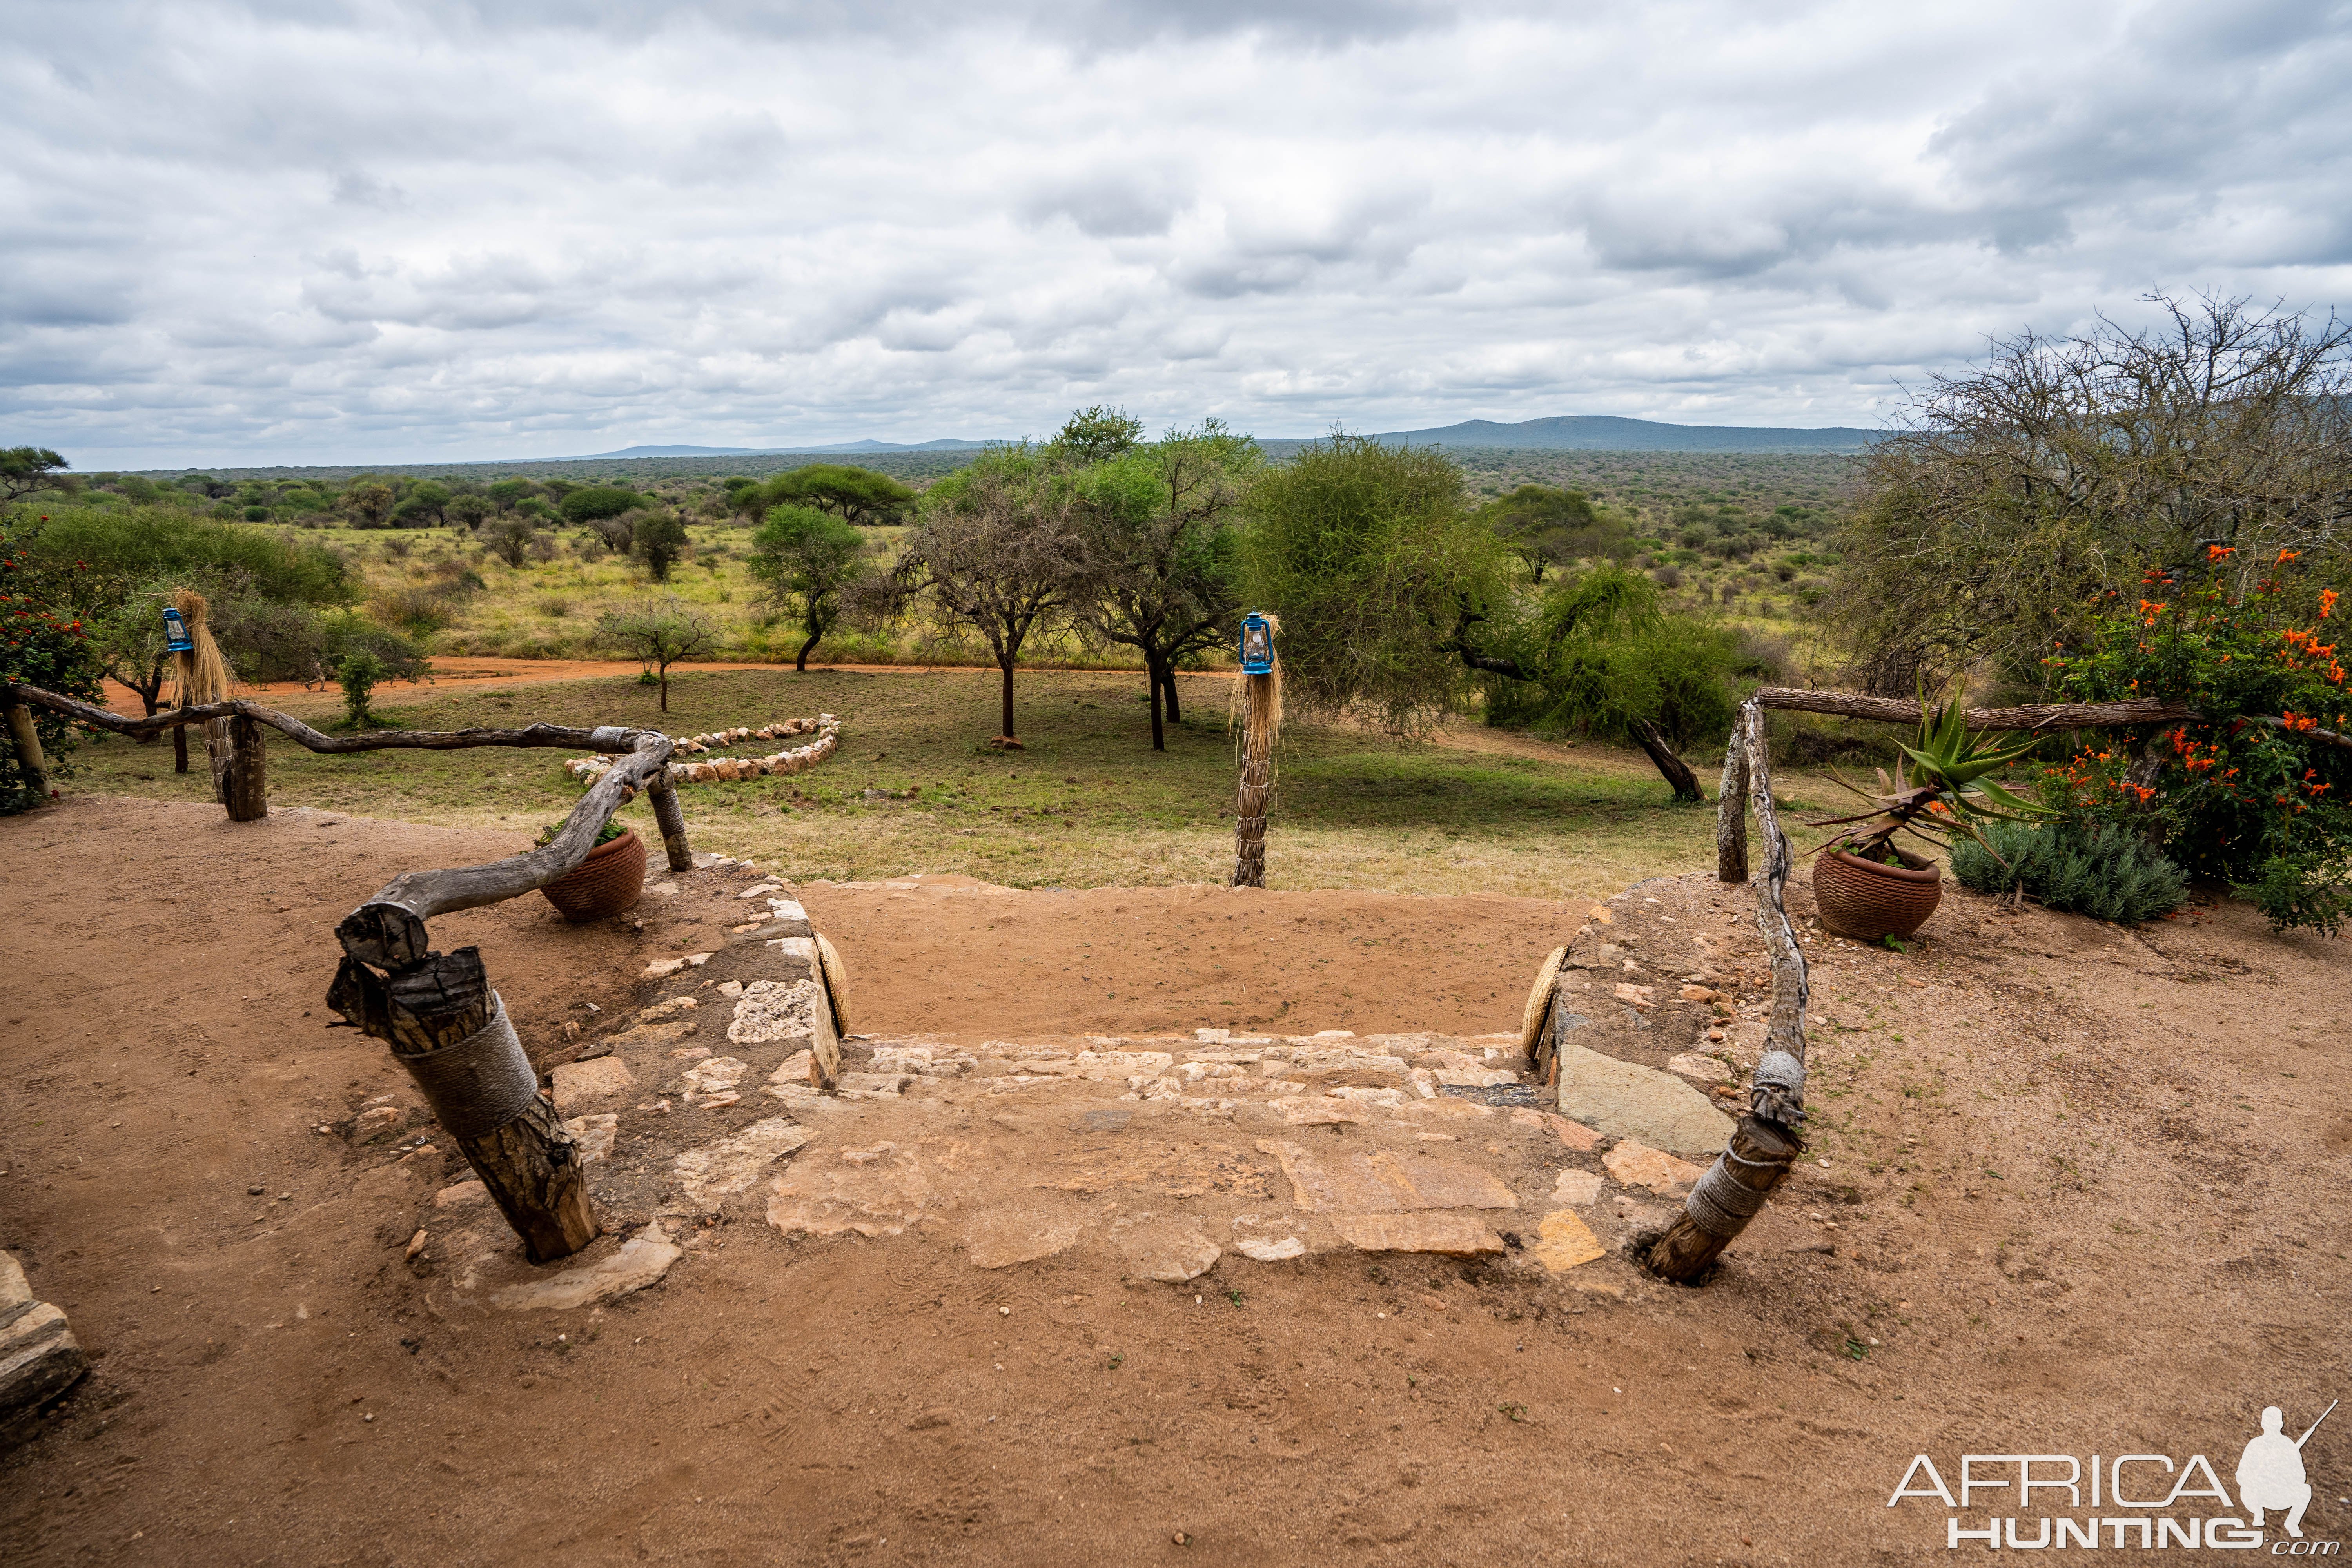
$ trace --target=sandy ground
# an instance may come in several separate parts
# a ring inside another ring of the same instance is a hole
[[[406,1081],[375,1042],[323,1026],[335,920],[397,870],[509,853],[520,838],[287,811],[240,827],[194,805],[82,799],[0,826],[0,964],[8,977],[0,1025],[0,1236],[96,1358],[86,1384],[0,1458],[0,1559],[13,1563],[1854,1563],[1948,1556],[1939,1502],[1885,1503],[1921,1451],[1956,1485],[1960,1454],[2208,1455],[2224,1487],[2266,1404],[2297,1431],[2344,1389],[2346,1242],[2326,1197],[2352,1175],[2344,942],[2273,936],[2231,903],[2136,934],[2040,912],[2005,919],[1957,889],[1906,954],[1815,939],[1811,1160],[1699,1290],[1649,1282],[1618,1254],[1557,1276],[1517,1255],[1468,1262],[1327,1251],[1268,1265],[1229,1255],[1188,1286],[1138,1280],[1086,1249],[992,1272],[922,1235],[790,1240],[754,1217],[706,1229],[661,1285],[602,1309],[526,1314],[454,1310],[403,1247],[460,1164],[351,1137],[353,1112]],[[1183,889],[1019,894],[808,886],[800,897],[850,963],[861,1029],[979,1037],[1272,1023],[1284,1031],[1509,1028],[1537,957],[1571,931],[1580,905]],[[542,1066],[573,1050],[562,1025],[642,1003],[645,962],[708,946],[719,921],[692,879],[620,921],[573,930],[530,900],[436,920],[443,945],[477,942]],[[1696,1005],[1625,1016],[1643,1056],[1687,1047],[1752,1055],[1756,945],[1741,891],[1687,878],[1633,889],[1611,931],[1671,995],[1676,970],[1706,971],[1744,1000],[1717,1047]],[[2352,1426],[2330,1420],[2302,1451],[2319,1494],[2303,1525],[2314,1540],[2344,1532]],[[990,1134],[997,1166],[1063,1157],[1076,1130],[1018,1119]],[[1480,1157],[1526,1176],[1583,1158],[1496,1135]]]

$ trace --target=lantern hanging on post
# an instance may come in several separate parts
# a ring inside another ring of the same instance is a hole
[[[185,621],[177,608],[166,606],[163,612],[166,637],[166,651],[173,654],[194,653],[194,644],[189,633]]]
[[[1235,801],[1235,861],[1231,886],[1263,888],[1266,812],[1271,792],[1273,758],[1282,716],[1281,677],[1273,642],[1281,626],[1276,617],[1252,611],[1243,618],[1237,649],[1243,674],[1235,692],[1244,727],[1240,776]]]
[[[1244,616],[1241,624],[1238,654],[1241,669],[1244,676],[1258,676],[1271,674],[1273,668],[1273,625],[1265,616],[1252,611]]]

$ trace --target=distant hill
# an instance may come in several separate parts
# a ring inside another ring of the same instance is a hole
[[[1880,432],[1850,427],[1795,428],[1687,426],[1603,416],[1549,416],[1508,425],[1478,419],[1442,427],[1378,434],[1371,438],[1385,443],[1449,447],[1612,451],[1754,452],[1858,451],[1880,437]]]
[[[984,449],[993,442],[943,438],[915,444],[891,443],[868,438],[852,442],[822,445],[752,447],[682,445],[640,445],[606,452],[545,461],[593,461],[666,458],[704,458],[809,454],[909,452]]]
[[[711,457],[756,455],[766,449],[756,448],[708,447],[688,445],[638,445],[613,451],[566,458],[546,459],[550,461],[583,461],[659,458]]]

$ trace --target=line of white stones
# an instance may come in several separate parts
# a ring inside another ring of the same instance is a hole
[[[768,775],[799,773],[824,761],[837,749],[840,721],[833,714],[820,714],[814,719],[788,720],[758,729],[740,728],[691,737],[676,744],[677,752],[698,752],[754,738],[773,739],[814,732],[817,739],[806,744],[766,756],[745,758],[719,758],[698,762],[674,762],[668,770],[674,778],[683,783],[731,782]],[[573,778],[592,782],[620,760],[610,754],[568,761],[564,768]]]

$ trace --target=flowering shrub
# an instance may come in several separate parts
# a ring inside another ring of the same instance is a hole
[[[2169,857],[2192,874],[2224,879],[2257,903],[2275,927],[2307,926],[2333,934],[2352,912],[2352,754],[2327,738],[2352,732],[2352,693],[2334,591],[2301,579],[2295,552],[2283,551],[2235,595],[2233,549],[2216,545],[2197,573],[2149,572],[2134,600],[2112,594],[2084,646],[2061,648],[2045,661],[2067,699],[2087,702],[2150,698],[2185,700],[2201,716],[2166,729],[2138,745],[2102,741],[2050,770],[2044,784],[2053,800],[2084,816],[2159,831]]]
[[[29,685],[102,703],[99,661],[81,620],[51,607],[56,602],[46,574],[34,572],[17,538],[0,529],[0,681]],[[0,816],[23,812],[37,803],[10,733],[0,726]],[[36,729],[54,774],[76,738],[70,720],[35,709]]]

